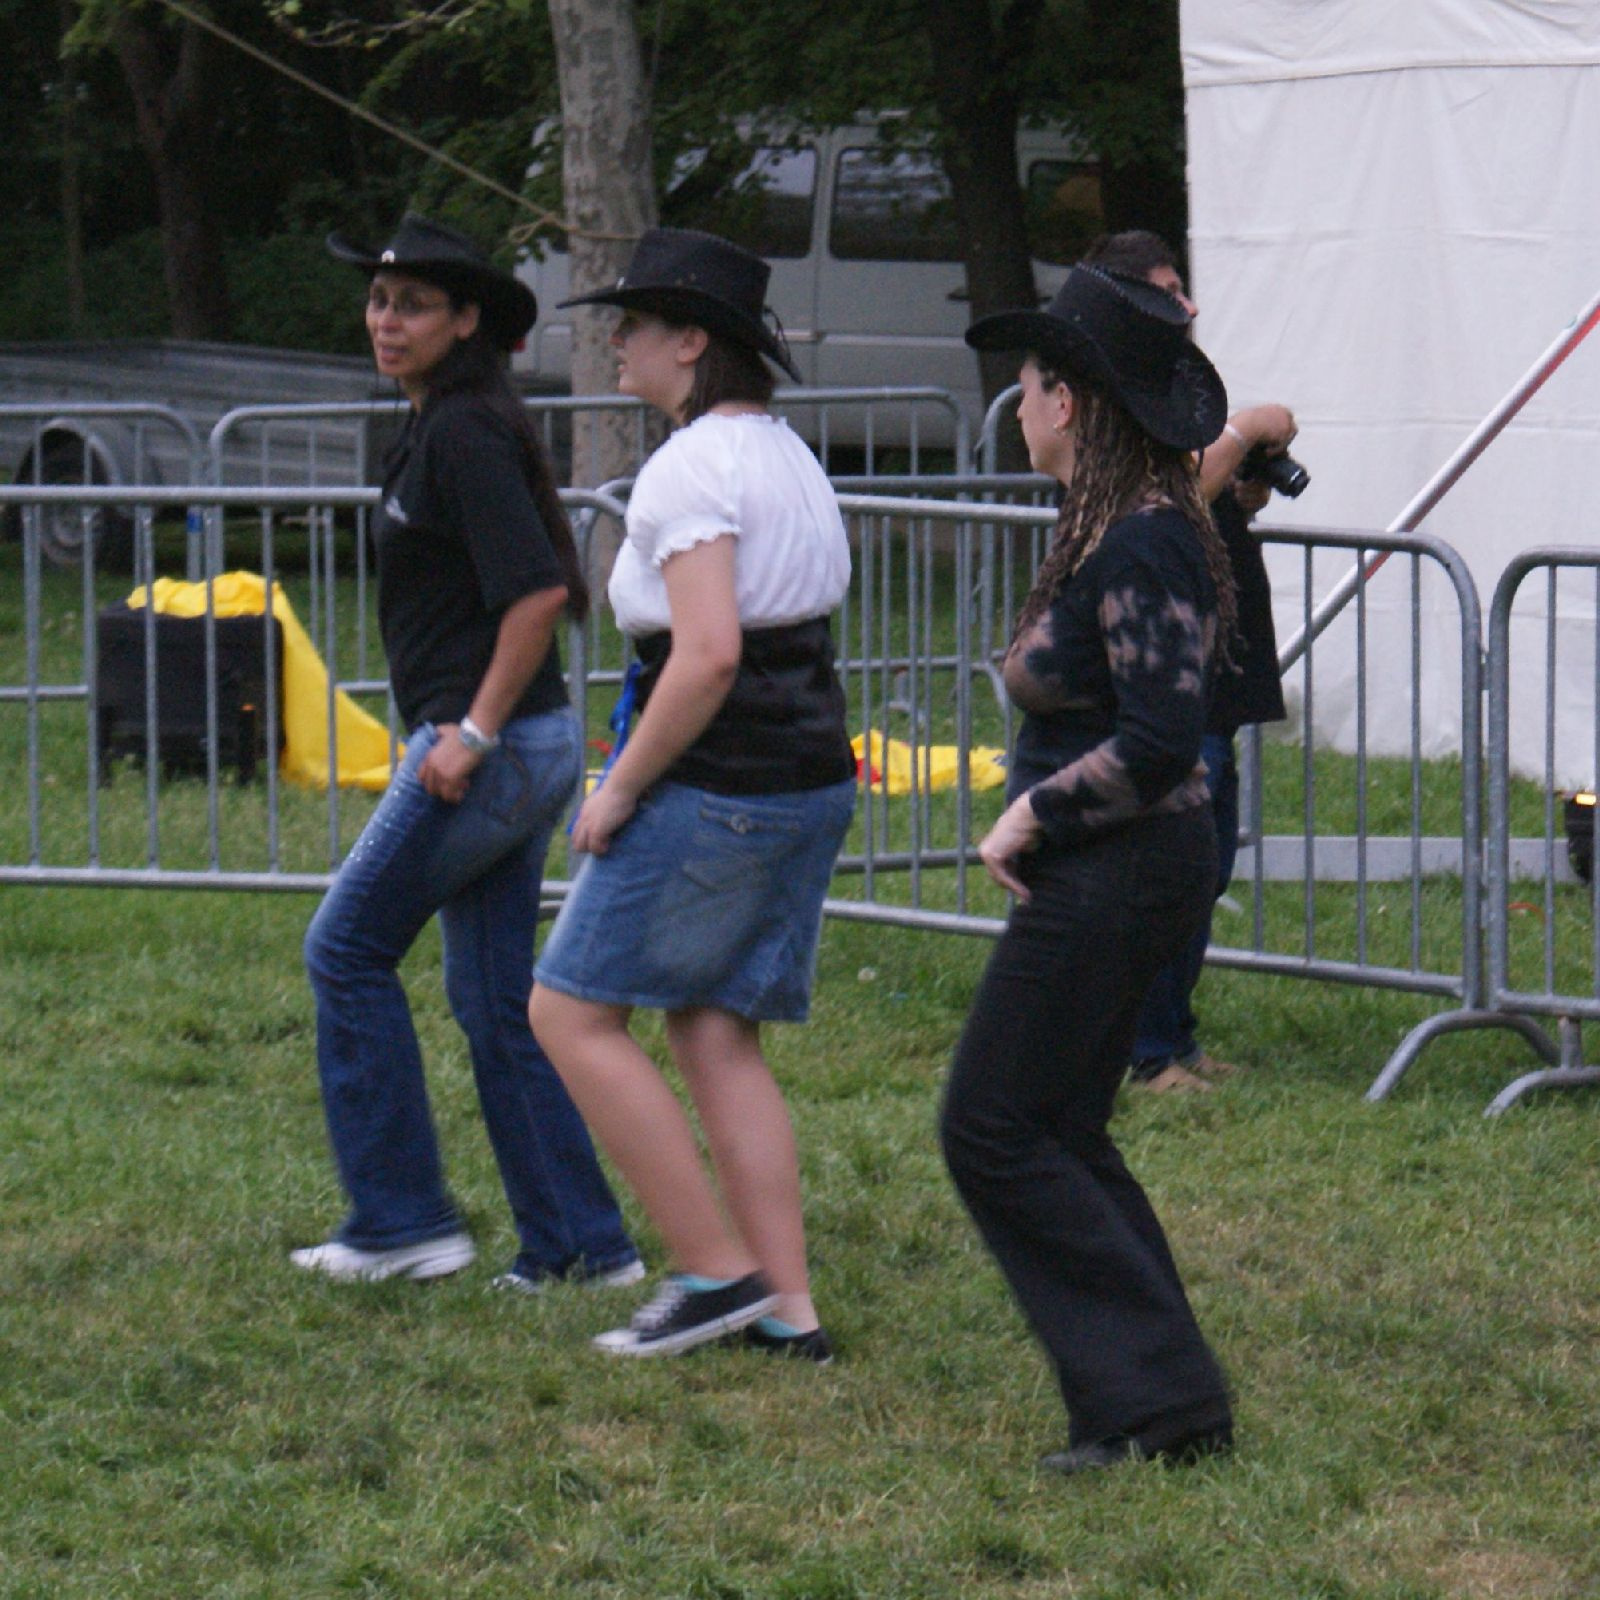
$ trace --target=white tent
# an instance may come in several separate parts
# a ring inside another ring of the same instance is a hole
[[[1383,529],[1600,291],[1600,5],[1596,0],[1181,0],[1194,290],[1202,309],[1197,335],[1225,376],[1233,405],[1278,398],[1294,408],[1302,430],[1295,449],[1314,479],[1299,502],[1275,499],[1264,520],[1293,525]],[[1600,331],[1579,346],[1423,525],[1466,558],[1487,614],[1495,582],[1513,554],[1534,544],[1600,544]],[[1595,583],[1588,576],[1562,583],[1556,679],[1556,782],[1570,786],[1594,780]],[[1460,749],[1459,633],[1447,589],[1431,581],[1424,587],[1422,723],[1425,755]],[[1537,778],[1544,769],[1543,629],[1529,617],[1515,625],[1511,724],[1514,768]],[[1352,611],[1332,627],[1316,655],[1316,735],[1349,749],[1355,730]],[[1405,562],[1391,562],[1369,590],[1369,624],[1389,661],[1403,669],[1412,627]],[[1368,688],[1368,744],[1394,753],[1407,748],[1411,710],[1403,676]],[[1280,639],[1299,628],[1302,575],[1298,554],[1272,553]],[[1319,597],[1351,566],[1347,557],[1318,560],[1315,584]],[[1542,577],[1518,606],[1519,616],[1544,603]]]

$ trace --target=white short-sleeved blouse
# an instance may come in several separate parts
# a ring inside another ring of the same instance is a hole
[[[670,436],[641,469],[629,500],[624,540],[607,591],[620,629],[636,637],[670,628],[670,614],[662,566],[674,554],[728,533],[738,537],[735,583],[740,626],[747,629],[779,626],[829,614],[844,596],[851,576],[848,543],[834,492],[810,448],[782,421],[763,412],[726,416],[710,412]]]

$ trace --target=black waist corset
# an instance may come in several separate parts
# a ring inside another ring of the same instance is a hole
[[[855,774],[855,757],[846,734],[844,691],[836,673],[830,627],[825,617],[786,626],[745,630],[737,679],[712,721],[663,778],[722,794],[762,794],[814,789],[844,781]],[[641,712],[670,653],[671,633],[658,632],[636,640],[641,667],[637,693]]]

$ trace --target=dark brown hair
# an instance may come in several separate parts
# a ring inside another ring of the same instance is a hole
[[[1147,278],[1152,271],[1163,268],[1179,271],[1178,261],[1171,247],[1157,234],[1147,230],[1135,229],[1099,235],[1088,247],[1081,258],[1081,263],[1139,278]]]
[[[546,447],[510,380],[507,355],[486,332],[481,319],[475,333],[457,342],[427,375],[427,404],[454,392],[482,397],[492,412],[504,420],[521,444],[526,482],[561,567],[567,593],[566,610],[579,622],[588,616],[591,594],[569,519],[559,497],[554,472]],[[458,311],[464,303],[451,293],[451,306]]]
[[[707,346],[695,364],[693,385],[682,415],[683,424],[691,423],[723,403],[750,403],[765,407],[771,400],[777,382],[765,361],[756,351],[721,334],[705,330],[707,334]],[[664,318],[675,328],[698,324],[676,323]]]
[[[1056,594],[1097,546],[1110,523],[1152,501],[1170,502],[1193,525],[1217,594],[1219,654],[1229,661],[1237,620],[1236,591],[1226,549],[1201,492],[1194,453],[1160,443],[1149,435],[1106,389],[1074,376],[1068,383],[1079,411],[1073,475],[1064,490],[1056,530],[1018,617],[1015,633],[1020,633],[1046,610]],[[1036,360],[1041,388],[1052,390],[1068,379]]]

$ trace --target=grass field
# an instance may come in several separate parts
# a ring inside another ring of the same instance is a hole
[[[484,1250],[477,1268],[448,1283],[343,1288],[302,1278],[283,1259],[340,1214],[315,1094],[311,1005],[297,962],[306,898],[0,890],[0,1030],[8,1087],[0,1108],[0,1596],[333,1596],[1080,1597],[1580,1597],[1600,1590],[1593,1517],[1600,1480],[1600,1324],[1594,1240],[1600,1137],[1590,1096],[1552,1097],[1490,1122],[1480,1110],[1524,1056],[1507,1036],[1462,1036],[1435,1046],[1393,1101],[1371,1109],[1359,1093],[1424,1004],[1401,997],[1214,972],[1202,990],[1209,1043],[1252,1070],[1205,1100],[1129,1098],[1119,1132],[1169,1227],[1200,1314],[1236,1384],[1242,1448],[1233,1460],[1185,1472],[1138,1467],[1071,1484],[1037,1474],[1035,1456],[1063,1440],[1062,1414],[1042,1365],[943,1176],[931,1131],[939,1083],[986,946],[975,941],[831,925],[825,936],[814,1024],[771,1034],[800,1133],[819,1300],[842,1353],[830,1370],[793,1370],[720,1349],[657,1365],[607,1362],[586,1345],[633,1297],[573,1288],[510,1304],[485,1286],[514,1248],[429,935],[407,962],[453,1182]]]
[[[1390,1102],[1369,1108],[1360,1095],[1407,1030],[1440,1006],[1409,996],[1228,972],[1208,973],[1200,995],[1208,1046],[1251,1070],[1204,1099],[1124,1097],[1118,1135],[1166,1222],[1200,1316],[1236,1386],[1238,1455],[1185,1472],[1139,1466],[1069,1483],[1038,1473],[1037,1455],[1064,1442],[1064,1418],[1042,1362],[944,1177],[932,1131],[939,1086],[987,948],[983,941],[838,924],[825,930],[813,1024],[769,1036],[799,1130],[818,1299],[841,1354],[832,1368],[795,1370],[731,1349],[660,1363],[612,1363],[590,1351],[587,1336],[623,1318],[638,1295],[562,1287],[514,1304],[486,1290],[515,1249],[429,931],[406,964],[451,1178],[483,1251],[474,1270],[436,1285],[333,1286],[293,1272],[284,1252],[323,1236],[342,1210],[320,1125],[310,996],[298,960],[309,897],[0,888],[0,1600],[524,1596],[811,1600],[1144,1600],[1577,1600],[1600,1593],[1600,1315],[1594,1221],[1600,1213],[1600,1108],[1590,1093],[1548,1097],[1485,1121],[1486,1100],[1533,1062],[1509,1034],[1456,1034],[1433,1045]],[[47,858],[69,859],[82,845],[82,709],[67,704],[41,713]],[[0,708],[0,861],[26,847],[18,707]],[[105,855],[138,863],[145,845],[142,774],[124,772],[102,793]],[[203,862],[204,787],[190,781],[161,789],[163,860]],[[318,871],[330,852],[325,796],[285,793],[285,864]],[[72,578],[48,574],[46,681],[82,658]],[[259,864],[260,792],[223,793],[224,865]],[[1268,831],[1299,827],[1298,750],[1268,747]],[[1350,764],[1318,752],[1319,823],[1342,832],[1354,810]],[[1442,961],[1459,931],[1459,886],[1427,884],[1423,945]],[[0,683],[20,682],[15,567],[0,568]],[[1451,832],[1460,774],[1434,765],[1423,774],[1425,831]],[[1406,774],[1380,765],[1366,797],[1387,828],[1408,814]],[[1318,925],[1331,947],[1354,937],[1350,889],[1319,890]],[[1404,954],[1406,905],[1375,895],[1370,937]],[[1557,907],[1583,975],[1589,899],[1563,889]],[[1292,934],[1300,887],[1273,888],[1269,927]],[[345,796],[338,833],[347,846],[371,800]],[[1216,938],[1236,943],[1246,930],[1224,911]],[[630,1215],[652,1266],[660,1244]],[[1537,832],[1538,795],[1517,799]]]

